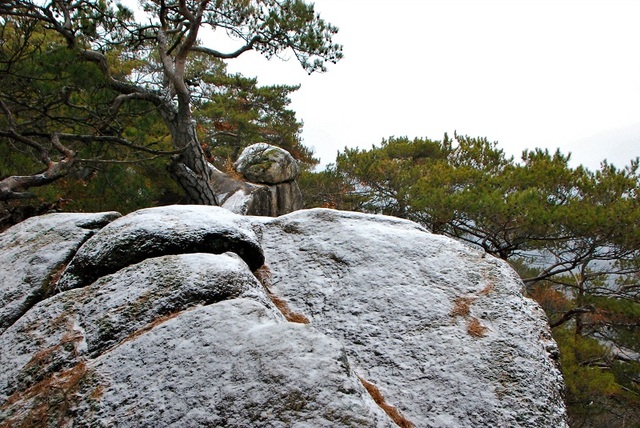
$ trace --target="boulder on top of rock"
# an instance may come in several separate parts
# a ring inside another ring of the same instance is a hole
[[[299,174],[299,167],[296,161],[289,152],[281,148],[264,143],[257,143],[249,146],[245,148],[238,159],[234,164],[237,171],[243,175],[246,180],[256,183],[271,184],[277,184],[295,180]]]
[[[98,278],[148,258],[165,255],[201,252],[219,254],[227,252],[237,253],[253,271],[264,263],[264,256],[260,245],[249,219],[234,214],[220,207],[188,205],[171,206],[145,209],[124,216],[110,224],[86,242],[78,251],[61,277],[57,286],[60,291],[88,285]]]
[[[30,218],[8,229],[0,235],[0,265],[11,268],[0,270],[0,333],[9,326],[34,304],[50,295],[57,279],[56,274],[60,272],[73,256],[78,247],[102,227],[120,216],[121,214],[114,212],[92,214],[58,213]]]
[[[211,171],[215,189],[220,206],[234,213],[244,215],[270,216],[275,217],[301,209],[303,205],[302,195],[296,180],[277,184],[258,184],[236,179],[211,166]]]

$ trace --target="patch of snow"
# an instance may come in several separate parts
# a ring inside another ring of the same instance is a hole
[[[78,354],[83,355],[87,353],[88,349],[85,330],[76,320],[73,324],[71,329],[74,333],[74,337],[77,337],[78,339],[75,344],[75,349]]]
[[[222,205],[222,207],[236,214],[241,214],[245,212],[247,207],[251,200],[252,195],[248,195],[242,188],[231,195]]]

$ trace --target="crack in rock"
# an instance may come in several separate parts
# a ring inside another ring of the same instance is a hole
[[[145,259],[165,255],[192,253],[206,253],[221,254],[229,251],[238,254],[247,264],[252,271],[258,268],[264,263],[264,254],[250,222],[246,218],[235,215],[222,208],[209,206],[191,206],[187,205],[152,208],[134,212],[111,223],[90,239],[79,249],[58,282],[58,289],[63,290],[86,286],[98,278],[139,262]]]

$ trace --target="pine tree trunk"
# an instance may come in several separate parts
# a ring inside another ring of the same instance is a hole
[[[584,303],[585,298],[584,281],[580,280],[579,284],[578,293],[576,300],[576,305],[580,308],[584,306],[585,302]],[[583,314],[576,314],[575,323],[575,336],[582,336],[583,332]]]
[[[172,158],[168,168],[172,177],[184,190],[190,203],[201,205],[219,205],[214,189],[210,167],[203,150],[198,140],[195,122],[189,113],[164,112],[162,115],[169,126],[172,137],[174,148],[183,151]]]

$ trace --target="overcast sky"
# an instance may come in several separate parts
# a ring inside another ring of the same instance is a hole
[[[345,58],[326,73],[308,76],[295,61],[263,60],[253,51],[229,63],[229,70],[258,78],[261,84],[303,84],[294,96],[291,107],[304,122],[303,140],[306,145],[313,148],[324,164],[333,162],[337,151],[347,147],[369,148],[390,136],[441,138],[445,132],[487,137],[517,159],[525,148],[542,147],[571,153],[574,165],[581,163],[594,170],[604,158],[621,167],[640,154],[640,1],[538,0],[485,1],[389,0],[315,0],[316,12],[341,29],[335,40],[344,45]]]

